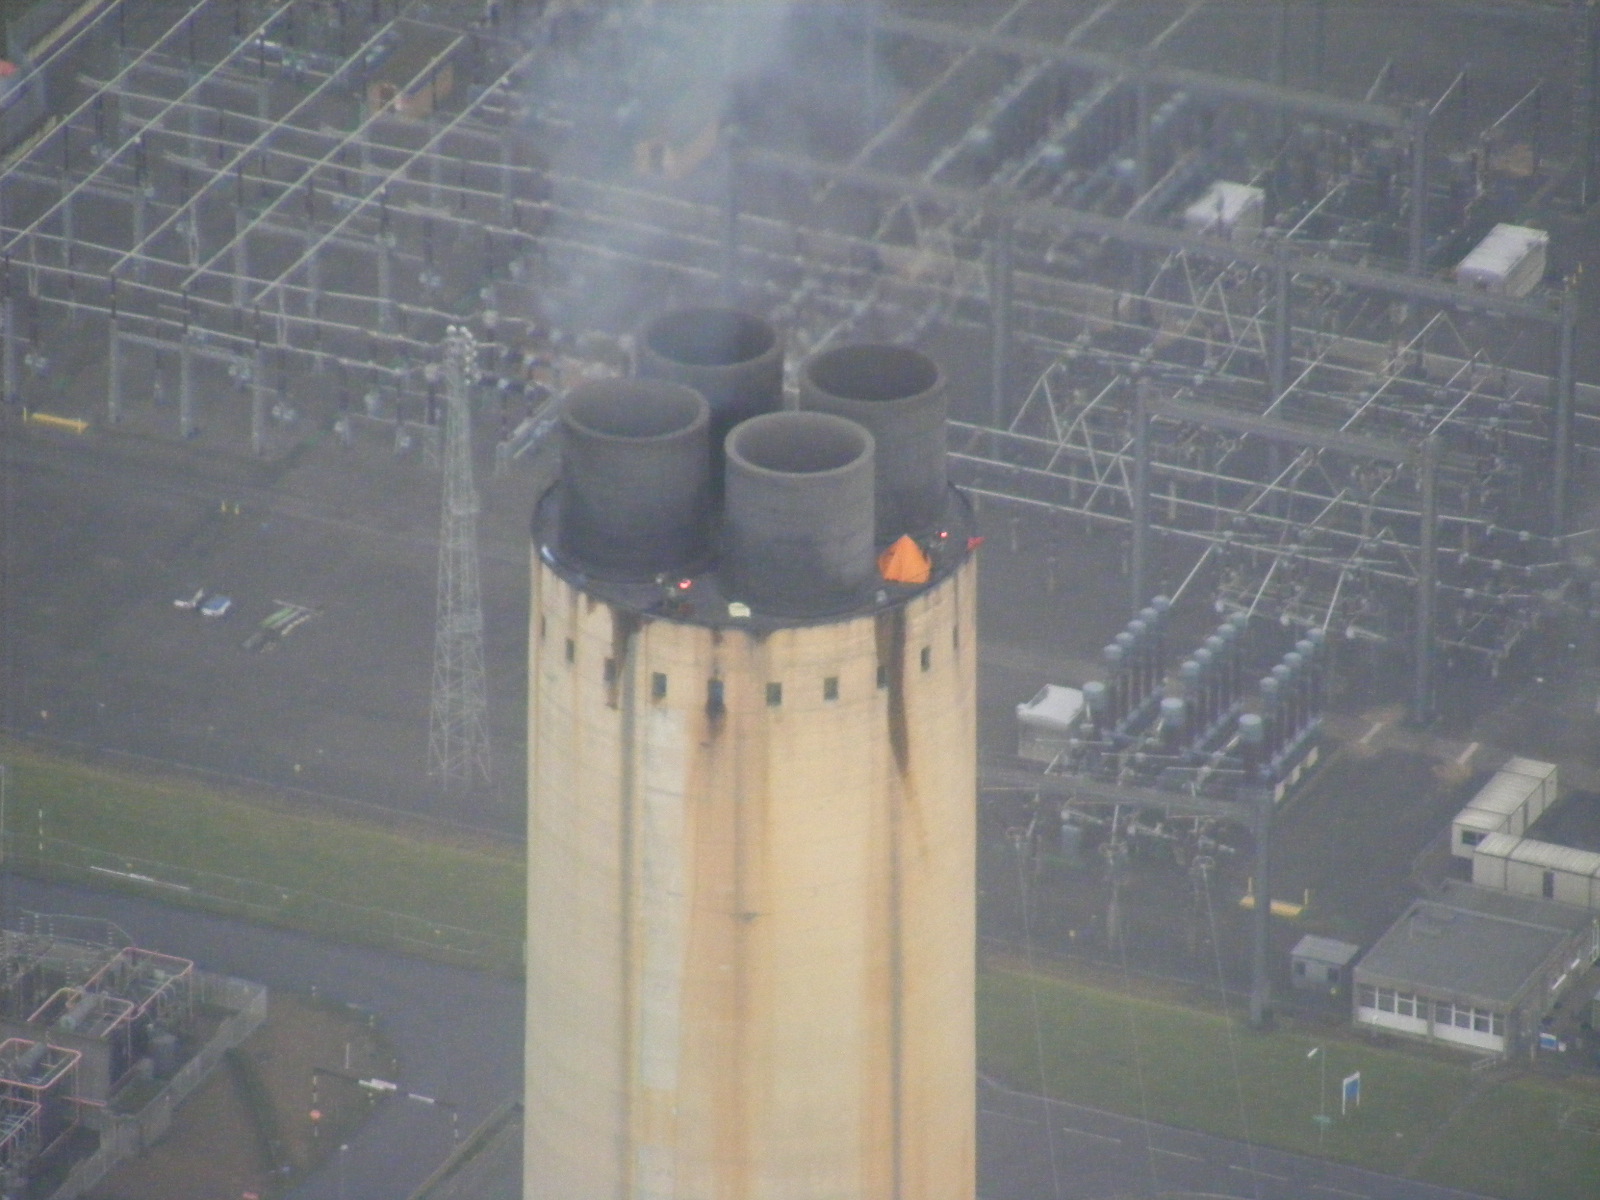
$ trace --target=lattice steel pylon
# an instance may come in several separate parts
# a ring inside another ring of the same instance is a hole
[[[445,338],[444,374],[446,386],[443,429],[443,501],[437,584],[437,621],[430,710],[429,771],[446,793],[467,793],[480,781],[486,788],[491,782],[482,612],[476,527],[479,505],[472,475],[470,393],[477,376],[477,344],[469,329],[451,326]]]

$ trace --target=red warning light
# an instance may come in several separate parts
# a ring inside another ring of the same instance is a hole
[[[693,583],[692,579],[685,578],[679,580],[676,587],[681,591],[689,590],[692,587]]]

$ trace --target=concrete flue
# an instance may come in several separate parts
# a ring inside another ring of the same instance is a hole
[[[764,611],[790,616],[823,616],[858,605],[874,578],[874,439],[865,429],[845,419],[820,413],[780,412],[753,418],[737,426],[727,438],[724,575],[731,594]]]
[[[593,572],[627,578],[643,578],[688,566],[706,553],[710,498],[709,407],[703,396],[686,386],[656,381],[609,380],[581,385],[565,398],[562,409],[562,516],[559,541],[563,555]]]
[[[877,441],[875,536],[880,547],[904,534],[921,535],[931,531],[945,510],[948,400],[943,374],[933,360],[912,348],[884,344],[856,344],[825,351],[808,360],[800,374],[800,408],[829,413],[855,421],[869,430]]]
[[[775,329],[763,319],[736,309],[706,307],[669,310],[647,323],[635,338],[635,368],[638,378],[680,383],[698,390],[709,402],[714,490],[720,485],[722,444],[729,431],[742,420],[780,409],[783,403],[783,342]]]

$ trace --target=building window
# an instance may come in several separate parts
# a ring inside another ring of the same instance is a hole
[[[782,702],[782,682],[768,682],[766,686],[766,702],[769,707],[779,707]]]
[[[834,701],[838,699],[839,695],[839,682],[838,677],[826,677],[823,682],[823,697],[825,701]]]
[[[667,694],[667,676],[659,671],[652,674],[651,691],[652,699],[658,701],[664,700]]]
[[[1376,1006],[1379,1011],[1391,1013],[1395,1012],[1395,1002],[1396,996],[1393,989],[1379,988],[1377,992]]]
[[[1376,1008],[1376,989],[1371,985],[1359,985],[1358,989],[1359,1005],[1366,1008]]]
[[[1296,960],[1293,964],[1293,974],[1299,977],[1304,977],[1307,973],[1307,964],[1302,960]]]
[[[1542,890],[1543,897],[1547,899],[1554,899],[1555,895],[1555,872],[1552,870],[1548,870],[1543,873]]]
[[[876,671],[876,685],[879,689],[887,688],[889,681],[889,670],[887,665],[879,664]]]
[[[603,681],[608,685],[615,683],[617,676],[616,661],[609,657],[604,660],[603,667]]]
[[[708,679],[706,708],[707,714],[713,718],[722,716],[726,710],[724,690],[724,681],[719,678]]]
[[[928,671],[931,667],[931,647],[926,646],[921,649],[920,656],[920,666],[923,671]]]
[[[1326,974],[1326,982],[1330,984],[1335,984],[1339,982],[1339,968],[1335,966],[1329,966],[1325,968]]]
[[[1469,847],[1474,847],[1480,844],[1486,835],[1481,831],[1471,830],[1461,830],[1461,845]]]
[[[565,658],[568,663],[575,663],[575,642],[571,637],[565,640]]]
[[[1414,995],[1402,992],[1396,994],[1396,1001],[1395,1010],[1397,1015],[1414,1018],[1417,1016],[1418,1010],[1417,1001]]]
[[[960,630],[959,625],[952,625],[952,648],[959,652],[960,644]]]
[[[1448,1027],[1496,1036],[1504,1036],[1504,1015],[1487,1010],[1480,1010],[1466,1004],[1454,1004],[1448,1001],[1436,1001],[1433,1005],[1433,1020],[1436,1027]]]

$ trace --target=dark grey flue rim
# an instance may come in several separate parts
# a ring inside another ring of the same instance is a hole
[[[874,453],[874,439],[869,431],[848,419],[818,412],[786,411],[761,415],[742,422],[729,433],[724,444],[728,460],[738,468],[752,474],[773,477],[817,478],[849,472]]]
[[[642,334],[645,345],[660,358],[690,367],[728,367],[755,360],[770,352],[777,344],[776,332],[765,321],[741,310],[706,307],[674,310],[657,317],[646,326]]]
[[[700,393],[684,385],[650,380],[608,380],[579,385],[566,395],[562,410],[564,422],[587,437],[625,442],[644,442],[676,438],[709,424],[710,406]]]
[[[869,403],[885,403],[925,395],[941,383],[941,373],[937,364],[926,355],[912,348],[890,344],[854,344],[825,351],[810,359],[804,368],[807,379],[818,391],[839,399]]]

